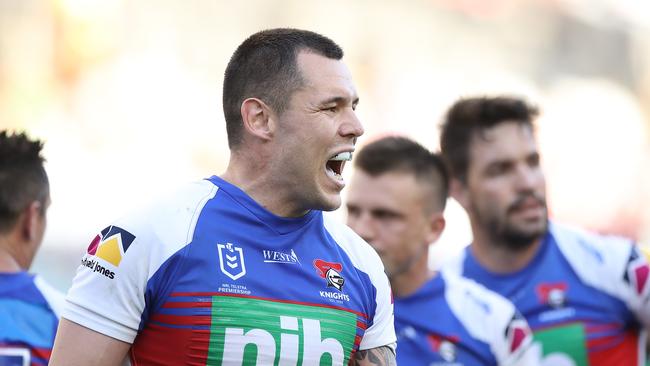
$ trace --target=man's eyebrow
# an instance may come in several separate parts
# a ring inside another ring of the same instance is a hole
[[[350,101],[350,98],[338,96],[334,97],[332,97],[325,100],[321,102],[323,105],[335,103],[336,104],[344,104]],[[356,97],[350,102],[354,105],[355,105],[359,103],[359,97]]]
[[[513,164],[513,160],[511,159],[497,159],[490,162],[486,165],[486,168],[490,168],[496,166],[500,166]]]

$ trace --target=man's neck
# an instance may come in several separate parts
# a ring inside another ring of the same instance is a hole
[[[3,236],[4,237],[0,237],[0,272],[10,273],[14,272],[18,272],[23,270],[16,259],[14,253],[11,252],[9,244],[8,238]]]
[[[395,277],[390,279],[392,292],[394,296],[403,298],[411,295],[418,291],[424,284],[435,276],[437,272],[430,271],[425,264],[425,266],[415,266],[410,270]]]
[[[537,253],[543,239],[541,238],[536,240],[527,247],[517,250],[511,249],[502,244],[497,244],[490,240],[475,234],[475,237],[470,249],[478,262],[490,272],[504,274],[516,272],[527,266],[533,259]]]
[[[233,154],[227,169],[220,177],[226,181],[236,186],[242,190],[263,207],[274,214],[281,217],[298,217],[306,214],[308,210],[298,207],[292,207],[290,203],[296,201],[292,199],[291,193],[288,189],[291,185],[274,182],[267,173],[267,166],[262,163],[254,164],[249,163],[251,158],[243,156],[237,156]],[[247,161],[242,163],[242,159]]]

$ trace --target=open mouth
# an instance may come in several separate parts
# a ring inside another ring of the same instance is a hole
[[[343,170],[346,162],[352,160],[352,152],[342,152],[332,157],[327,161],[326,166],[326,171],[328,175],[336,180],[341,181],[343,180],[342,175]]]

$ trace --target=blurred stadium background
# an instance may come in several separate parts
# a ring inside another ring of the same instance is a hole
[[[19,129],[45,140],[52,197],[47,234],[33,268],[61,290],[67,289],[83,252],[96,233],[124,211],[179,184],[222,172],[229,159],[221,107],[221,76],[231,53],[244,38],[258,30],[274,27],[299,27],[323,33],[343,46],[362,100],[358,111],[367,131],[360,144],[384,133],[403,133],[437,150],[438,124],[445,109],[460,96],[475,94],[518,94],[540,105],[544,114],[537,124],[546,172],[552,217],[601,231],[627,235],[646,242],[650,241],[650,2],[639,0],[367,0],[341,1],[258,0],[236,1],[198,0],[178,1],[136,0],[0,0],[0,128]],[[452,202],[448,210],[448,230],[431,255],[431,266],[471,241],[463,210]]]

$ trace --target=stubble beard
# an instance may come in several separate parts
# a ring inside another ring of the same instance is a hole
[[[310,202],[307,205],[310,210],[329,211],[333,211],[338,209],[341,205],[341,198],[340,193],[335,197],[330,195],[326,192],[322,192],[316,189],[308,196],[310,197],[304,201]]]
[[[538,228],[525,228],[512,222],[509,218],[510,208],[505,215],[500,216],[493,212],[484,214],[474,206],[475,215],[481,227],[483,227],[493,245],[514,252],[520,252],[525,250],[533,245],[539,240],[544,237],[548,229],[548,216],[545,202],[541,201],[543,204],[545,214]]]
[[[491,234],[497,239],[494,243],[514,252],[524,251],[526,249],[530,247],[544,236],[548,227],[548,219],[545,215],[544,220],[539,229],[531,230],[524,230],[506,222],[501,229]]]
[[[319,191],[312,197],[314,201],[313,205],[315,209],[323,211],[333,211],[338,209],[341,205],[341,197],[340,192],[335,195],[328,194],[327,192],[321,192]]]

